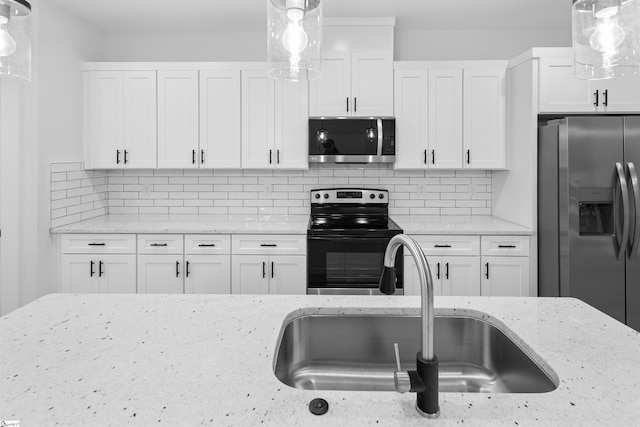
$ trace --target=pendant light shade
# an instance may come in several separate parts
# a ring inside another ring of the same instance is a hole
[[[319,78],[321,74],[322,12],[321,0],[267,0],[267,26],[268,36],[267,49],[268,75],[275,79],[292,80],[311,80]]]
[[[31,42],[30,37],[31,33],[30,22],[31,7],[30,3],[25,0],[0,0],[0,78],[4,81],[27,83],[31,78]]]
[[[602,79],[618,77],[640,71],[640,0],[573,0],[572,11],[572,30],[575,77],[583,79]]]

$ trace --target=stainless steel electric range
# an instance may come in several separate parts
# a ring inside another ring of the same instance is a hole
[[[388,216],[389,195],[387,190],[368,189],[339,188],[335,189],[321,189],[311,191],[311,215],[307,233],[307,294],[342,294],[346,295],[379,294],[378,283],[383,266],[383,258],[386,246],[391,237],[404,231]],[[403,294],[403,255],[401,247],[397,254],[395,262],[397,277],[397,294]]]

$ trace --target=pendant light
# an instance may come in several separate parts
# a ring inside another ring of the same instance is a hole
[[[574,56],[574,69],[576,77],[582,79],[606,79],[640,72],[640,0],[573,0],[572,11],[572,32]]]
[[[311,80],[319,78],[321,73],[322,13],[321,0],[267,0],[267,26],[268,36],[267,49],[268,71],[269,76],[275,79],[298,81],[299,80]]]

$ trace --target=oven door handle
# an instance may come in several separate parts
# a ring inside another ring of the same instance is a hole
[[[378,138],[377,155],[380,156],[382,155],[383,147],[383,134],[382,119],[377,119],[377,130]]]
[[[365,240],[369,241],[374,240],[384,240],[388,241],[392,236],[381,237],[379,236],[350,235],[347,236],[343,235],[339,236],[334,235],[330,236],[307,236],[307,240],[322,241],[333,241],[354,240],[358,240],[356,241]]]

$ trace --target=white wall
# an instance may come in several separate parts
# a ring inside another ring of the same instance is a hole
[[[22,89],[21,99],[15,102],[22,105],[21,135],[18,142],[20,153],[15,174],[11,179],[18,183],[20,189],[1,201],[19,208],[19,217],[17,247],[7,249],[18,253],[18,266],[17,283],[1,283],[8,294],[17,295],[17,305],[23,305],[53,290],[53,258],[52,240],[49,233],[50,199],[50,162],[64,160],[82,160],[82,86],[81,63],[85,61],[94,61],[106,57],[106,35],[76,16],[46,1],[34,0],[32,16],[32,81]],[[3,314],[15,306],[2,307]]]

